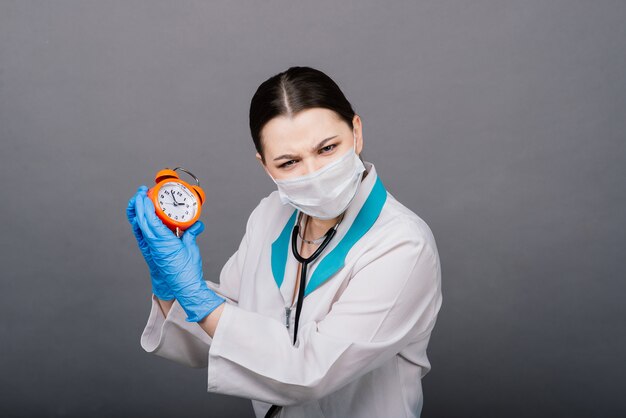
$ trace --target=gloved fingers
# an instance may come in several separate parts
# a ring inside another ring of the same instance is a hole
[[[140,195],[135,201],[136,221],[144,237],[145,238],[155,240],[156,236],[152,231],[146,219],[145,209],[144,202],[144,195]]]
[[[136,193],[129,199],[126,211],[128,221],[132,224],[132,220],[136,217],[135,205],[135,201],[137,197],[143,193],[147,192],[148,188],[146,186],[142,185],[138,188],[138,189]]]
[[[191,226],[185,231],[185,233],[189,233],[195,236],[199,235],[204,231],[205,227],[204,223],[200,220],[198,220]]]
[[[139,227],[137,218],[134,218],[132,223],[133,227],[133,231],[137,241],[139,247],[142,251],[144,254],[144,256],[148,257],[149,255],[149,248],[148,244],[144,238],[143,233],[140,227]]]
[[[156,214],[155,210],[154,205],[151,199],[144,195],[144,212],[145,218],[152,232],[161,238],[174,238],[178,240],[178,238],[163,222]]]
[[[137,241],[140,245],[145,241],[143,238],[143,234],[138,224],[137,217],[133,217],[131,221],[131,224],[134,235],[135,236]]]
[[[201,234],[204,230],[205,226],[202,221],[198,220],[190,227],[184,232],[182,239],[184,244],[188,247],[193,244],[195,244],[195,240],[197,236]]]
[[[138,244],[142,252],[146,249],[147,245],[144,239],[143,234],[138,224],[137,219],[135,207],[135,202],[138,196],[140,196],[148,189],[144,186],[140,186],[138,190],[129,201],[126,212],[127,212],[127,217],[132,227],[132,230]]]
[[[183,235],[182,239],[183,243],[188,250],[192,258],[192,262],[195,263],[201,262],[201,256],[199,248],[195,241],[198,235],[199,235],[204,231],[205,227],[204,223],[198,219],[191,227],[187,229]]]

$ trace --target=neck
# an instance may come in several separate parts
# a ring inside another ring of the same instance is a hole
[[[306,239],[316,239],[322,236],[330,229],[335,226],[340,219],[342,215],[332,219],[324,220],[312,217],[307,215],[307,220],[306,235],[304,235]]]

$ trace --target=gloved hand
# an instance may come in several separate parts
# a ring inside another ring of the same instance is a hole
[[[128,220],[132,227],[133,232],[140,250],[149,268],[152,286],[152,291],[159,299],[169,301],[175,298],[174,294],[165,280],[159,273],[159,271],[151,256],[149,247],[144,238],[142,232],[137,223],[135,207],[135,202],[138,197],[146,195],[148,188],[143,185],[138,188],[138,190],[135,195],[132,196],[129,201],[126,210]]]
[[[150,250],[150,254],[160,273],[165,279],[181,306],[187,314],[187,322],[199,322],[226,300],[208,288],[203,278],[201,254],[195,241],[197,236],[204,230],[204,224],[200,221],[196,222],[179,238],[157,217],[153,203],[146,195],[142,194],[135,200],[135,207],[137,215],[137,223]]]

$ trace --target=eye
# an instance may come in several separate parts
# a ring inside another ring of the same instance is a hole
[[[290,160],[284,163],[279,166],[281,168],[285,168],[292,165],[294,164],[290,164],[288,163],[292,162],[296,160]]]
[[[323,150],[321,151],[328,149],[328,151],[329,151],[335,148],[336,146],[336,144],[331,144],[326,146],[320,149]],[[332,147],[334,148],[329,148]]]

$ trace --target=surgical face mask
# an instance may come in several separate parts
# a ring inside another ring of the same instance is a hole
[[[354,145],[352,149],[338,159],[331,162],[317,171],[300,177],[276,180],[270,175],[277,186],[280,198],[283,204],[289,203],[294,207],[307,215],[324,220],[335,218],[345,211],[355,196],[362,174],[366,169],[356,152],[356,136],[354,135]]]

